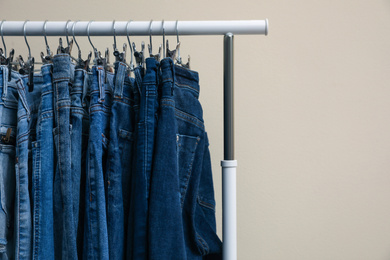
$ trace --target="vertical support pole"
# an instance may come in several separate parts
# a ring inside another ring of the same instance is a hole
[[[223,260],[237,260],[237,234],[236,189],[236,172],[237,162],[234,158],[234,94],[233,90],[234,72],[233,68],[234,64],[233,55],[233,42],[234,38],[232,33],[227,33],[224,37],[224,160],[221,161],[222,171],[222,184],[223,230]]]

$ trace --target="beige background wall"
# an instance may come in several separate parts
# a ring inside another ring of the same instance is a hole
[[[205,0],[191,1],[100,1],[43,1],[23,1],[1,0],[0,5],[2,19],[11,20],[119,20],[202,20],[269,19],[270,25],[269,36],[235,36],[235,49],[236,155],[238,162],[238,259],[284,260],[390,260],[390,1],[386,0],[258,1]],[[200,72],[201,86],[201,101],[204,107],[206,126],[210,136],[217,204],[218,230],[221,235],[221,181],[219,164],[222,154],[222,36],[182,37],[182,56],[191,55],[192,68]],[[13,46],[17,53],[26,54],[26,47],[22,37],[5,37],[9,47]],[[29,41],[35,58],[44,50],[44,39],[30,37]],[[101,49],[112,46],[112,37],[93,37],[93,42]],[[84,54],[91,49],[86,37],[79,38]],[[50,37],[51,48],[55,51],[58,40]],[[147,37],[133,37],[136,42],[147,41]],[[162,39],[154,37],[155,47]],[[118,43],[124,42],[124,38],[119,38]]]

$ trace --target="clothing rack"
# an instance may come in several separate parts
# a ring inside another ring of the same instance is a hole
[[[115,35],[120,36],[137,36],[160,35],[164,33],[167,35],[224,35],[224,158],[221,162],[222,172],[222,196],[223,218],[223,260],[237,260],[237,254],[236,186],[236,172],[237,162],[234,155],[234,91],[233,93],[234,73],[233,45],[234,34],[241,34],[268,35],[268,19],[263,20],[218,21],[115,21]],[[32,21],[25,24],[25,21],[4,21],[2,24],[1,36],[60,36],[73,35],[72,27],[75,22],[58,21],[56,22]],[[85,21],[79,21],[74,27],[74,36],[114,36],[113,21],[96,21],[91,22]],[[88,24],[90,24],[88,33]]]

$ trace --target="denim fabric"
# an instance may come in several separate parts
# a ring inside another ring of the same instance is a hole
[[[54,125],[53,96],[53,90],[51,73],[52,71],[52,65],[45,65],[41,67],[42,79],[41,97],[40,101],[36,129],[36,140],[32,142],[32,179],[33,223],[33,248],[32,253],[33,259],[54,259],[54,241],[53,218],[53,192],[54,166],[53,162],[54,156],[54,142],[52,133]],[[36,91],[36,85],[33,90]]]
[[[32,165],[33,161],[32,154],[32,144],[36,139],[36,130],[38,114],[40,103],[41,89],[43,81],[42,75],[35,74],[33,78],[34,86],[33,92],[28,92],[28,76],[26,75],[16,80],[16,85],[18,89],[19,99],[17,117],[18,115],[17,128],[16,155],[15,173],[16,180],[15,215],[15,259],[32,259],[32,212],[33,197],[30,192],[32,188]]]
[[[77,233],[77,244],[78,258],[82,258],[82,247],[84,227],[85,192],[86,178],[86,154],[88,142],[89,123],[88,108],[84,102],[86,91],[88,87],[88,76],[85,70],[81,69],[75,69],[74,74],[74,80],[70,91],[71,105],[70,112],[71,134],[71,161],[73,196],[73,212],[75,224],[74,227]]]
[[[153,163],[153,171],[151,181],[149,212],[149,259],[187,259],[186,254],[181,210],[177,158],[177,154],[176,150],[177,146],[177,127],[175,115],[174,84],[174,76],[173,63],[172,59],[163,59],[161,63],[162,79],[159,87],[160,95],[160,106],[155,145],[155,155]]]
[[[125,242],[126,252],[125,250],[126,259],[133,259],[132,256],[133,237],[134,235],[133,231],[134,221],[134,204],[135,200],[131,198],[134,196],[134,191],[132,190],[135,186],[135,174],[136,170],[137,150],[137,145],[136,138],[138,135],[139,111],[140,103],[142,82],[145,70],[142,66],[137,66],[134,71],[134,80],[133,95],[134,101],[133,105],[134,117],[134,125],[135,125],[133,134],[134,138],[132,145],[132,151],[134,151],[129,159],[132,160],[132,164],[131,169],[132,173],[129,182],[129,186],[123,185],[123,190],[128,193],[127,197],[124,197],[124,206],[125,224],[124,222],[125,230]]]
[[[103,66],[94,66],[91,73],[90,100],[89,114],[90,116],[90,126],[88,147],[87,156],[87,170],[86,199],[86,208],[85,217],[83,259],[109,259],[108,235],[107,230],[106,203],[104,177],[104,170],[106,166],[107,152],[109,141],[108,137],[109,133],[109,118],[111,111],[113,80],[113,74],[108,72],[106,76]]]
[[[58,54],[53,57],[53,78],[55,114],[55,127],[53,131],[56,150],[56,167],[54,185],[54,219],[55,231],[54,235],[55,241],[55,259],[77,259],[76,234],[73,199],[73,192],[71,160],[71,140],[70,109],[71,105],[69,84],[73,73],[69,54]]]
[[[0,260],[13,259],[14,253],[14,210],[15,188],[15,148],[18,101],[18,92],[16,84],[17,77],[12,72],[10,81],[8,81],[8,70],[7,66],[0,66],[0,94],[1,98],[0,103],[0,161],[1,165],[0,172]],[[7,131],[11,133],[8,140],[6,137]]]
[[[131,204],[129,220],[129,224],[132,228],[129,235],[129,245],[127,255],[128,259],[147,259],[147,245],[148,211],[149,183],[151,174],[154,148],[154,141],[157,124],[158,96],[157,90],[158,80],[158,62],[153,58],[146,58],[146,72],[142,83],[140,95],[139,120],[138,125],[136,143],[136,170],[133,174],[131,190]]]
[[[207,136],[204,126],[202,109],[198,99],[199,95],[198,73],[173,65],[172,59],[168,58],[161,61],[162,76],[160,109],[152,176],[149,215],[149,249],[150,259],[201,259],[206,256],[210,259],[221,259],[221,253],[222,245],[216,233],[215,216],[215,205],[211,167]]]
[[[107,192],[107,221],[108,231],[109,253],[110,259],[123,259],[124,255],[124,245],[125,231],[127,227],[124,226],[125,221],[124,204],[128,202],[130,182],[133,150],[132,147],[134,136],[133,137],[134,128],[133,93],[132,89],[134,84],[134,79],[130,79],[127,74],[127,67],[125,63],[115,62],[114,95],[111,111],[109,136],[110,142],[108,148],[106,180]],[[127,200],[124,202],[124,197]]]

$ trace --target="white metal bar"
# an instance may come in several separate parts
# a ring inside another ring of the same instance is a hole
[[[268,19],[263,20],[247,20],[225,21],[178,21],[177,24],[179,35],[224,35],[228,33],[239,34],[260,34],[267,35],[268,31]],[[90,25],[90,36],[113,36],[113,21],[93,21]],[[4,21],[3,28],[3,36],[23,36],[24,32],[23,27],[24,21]],[[150,21],[131,21],[128,27],[130,36],[142,36],[149,35]],[[48,21],[46,24],[46,32],[47,36],[66,36],[66,21]],[[27,36],[44,36],[44,21],[28,21],[25,27]],[[76,36],[87,36],[87,31],[88,21],[80,21],[75,25],[74,32]],[[117,36],[126,36],[127,21],[115,21],[115,31]],[[164,21],[165,35],[176,35],[176,21]],[[162,35],[163,30],[162,21],[153,21],[151,26],[152,30],[152,35]],[[68,22],[68,32],[71,36],[74,21]]]
[[[223,201],[222,199],[223,215],[223,260],[237,260],[237,229],[236,196],[236,174],[237,160],[221,160],[222,172],[222,193]]]

